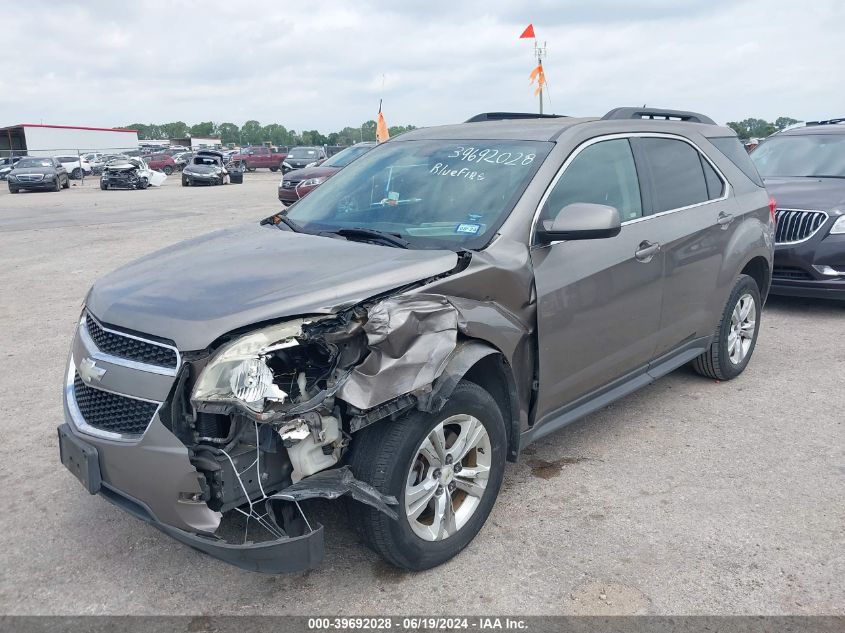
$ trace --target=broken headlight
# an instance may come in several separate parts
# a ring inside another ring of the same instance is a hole
[[[220,349],[200,374],[191,397],[192,401],[223,404],[230,403],[242,405],[255,412],[263,412],[267,400],[284,403],[289,395],[274,383],[274,372],[267,363],[269,355],[278,350],[299,345],[296,336],[300,335],[303,320],[300,319],[264,328],[240,337],[228,343]]]

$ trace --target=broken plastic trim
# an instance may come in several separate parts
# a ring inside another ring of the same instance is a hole
[[[346,494],[350,494],[354,500],[370,506],[380,511],[392,519],[397,520],[399,515],[389,506],[399,505],[395,497],[383,494],[370,485],[355,478],[349,466],[344,466],[339,468],[318,472],[268,497],[271,500],[282,500],[296,502],[307,499],[314,498],[336,499]]]

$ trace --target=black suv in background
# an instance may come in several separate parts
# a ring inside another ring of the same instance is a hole
[[[771,293],[796,296],[845,299],[845,118],[824,121],[810,122],[803,126],[778,133],[768,138],[752,152],[751,157],[764,179],[767,190],[772,194],[777,205],[776,245]]]

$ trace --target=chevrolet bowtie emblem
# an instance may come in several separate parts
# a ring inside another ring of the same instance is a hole
[[[87,383],[100,381],[107,370],[99,367],[98,367],[93,359],[89,358],[85,358],[80,364],[77,370],[80,377]]]

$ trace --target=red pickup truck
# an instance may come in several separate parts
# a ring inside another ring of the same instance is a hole
[[[254,171],[258,168],[268,168],[274,172],[278,171],[282,168],[282,164],[287,157],[287,153],[276,152],[272,152],[270,148],[264,147],[250,147],[242,149],[238,154],[233,155],[230,160],[233,164],[241,166],[242,170]]]

